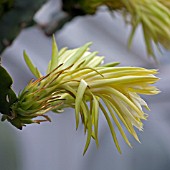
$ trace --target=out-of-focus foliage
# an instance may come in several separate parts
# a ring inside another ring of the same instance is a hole
[[[75,15],[95,14],[98,8],[99,7],[103,5],[105,5],[109,7],[111,7],[111,9],[120,9],[124,6],[121,0],[120,1],[114,0],[62,0],[63,4],[63,10],[67,12],[72,15],[77,16]]]
[[[20,32],[22,29],[33,24],[34,23],[33,20],[34,15],[37,11],[47,0],[14,0],[2,0],[0,3],[0,53],[8,46],[11,44],[11,43],[16,37]]]
[[[0,3],[0,19],[4,13],[5,13],[13,7],[14,0],[1,0]]]

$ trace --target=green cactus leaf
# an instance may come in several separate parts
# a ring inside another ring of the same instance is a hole
[[[11,88],[12,82],[12,80],[10,76],[6,70],[1,66],[0,67],[0,76],[1,74],[0,79],[0,112],[3,114],[10,116],[13,116],[11,115],[11,111],[10,107],[17,99],[17,98],[14,92]]]

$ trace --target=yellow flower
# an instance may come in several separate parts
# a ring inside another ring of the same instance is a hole
[[[129,17],[128,14],[132,15],[131,16],[129,21],[132,26],[132,29],[131,34],[129,40],[129,45],[131,44],[132,40],[133,37],[137,27],[141,25],[143,32],[145,42],[148,54],[152,56],[155,56],[154,52],[153,45],[154,44],[159,48],[160,43],[164,48],[170,49],[170,9],[169,2],[164,0],[131,0],[125,1],[127,0],[122,0],[125,6],[127,14],[125,16]]]
[[[135,33],[138,27],[141,26],[142,32],[143,30],[144,39],[148,55],[155,57],[155,55],[154,46],[155,46],[159,49],[160,43],[165,49],[170,49],[170,0],[118,0],[120,1],[112,0],[99,0],[93,1],[85,0],[83,1],[79,1],[79,7],[81,7],[85,12],[89,14],[93,14],[96,12],[97,8],[103,5],[107,6],[110,11],[115,12],[119,12],[123,15],[126,22],[126,23],[131,25],[132,26],[131,33],[129,37],[129,41],[128,44],[130,48],[130,46]]]
[[[87,134],[87,140],[85,145],[84,154],[86,151],[93,137],[98,146],[98,132],[99,110],[103,113],[109,126],[114,142],[119,152],[121,151],[116,135],[115,128],[111,122],[114,122],[125,141],[130,147],[131,145],[124,132],[121,123],[121,121],[133,137],[138,141],[139,141],[138,137],[134,129],[134,126],[140,130],[143,130],[143,125],[142,120],[146,120],[147,116],[142,109],[143,105],[147,109],[149,109],[146,103],[138,94],[151,95],[159,93],[159,90],[155,87],[151,85],[159,79],[153,75],[157,73],[157,70],[151,69],[150,70],[138,67],[117,67],[117,63],[111,63],[102,65],[103,59],[104,57],[97,56],[97,52],[89,52],[89,47],[92,43],[88,43],[81,47],[76,49],[68,50],[64,48],[58,51],[54,38],[53,39],[52,58],[48,65],[47,74],[44,76],[35,68],[25,52],[24,53],[24,57],[27,64],[32,72],[37,78],[37,80],[31,80],[30,82],[18,96],[18,100],[12,107],[13,117],[4,117],[15,126],[20,129],[27,124],[34,123],[39,123],[42,121],[50,121],[49,117],[45,113],[51,110],[55,112],[62,112],[65,107],[70,107],[75,109],[76,128],[78,128],[80,118],[84,125],[84,129]],[[46,119],[39,120],[36,118],[42,116]]]

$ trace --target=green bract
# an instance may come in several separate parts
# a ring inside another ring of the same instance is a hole
[[[159,90],[155,87],[151,85],[159,79],[153,75],[157,73],[157,70],[151,69],[150,70],[138,67],[116,67],[117,63],[110,63],[102,66],[103,59],[104,57],[97,56],[97,52],[89,52],[89,47],[92,43],[88,43],[81,47],[76,49],[68,50],[64,48],[59,51],[53,37],[53,44],[51,60],[48,65],[47,74],[44,76],[36,69],[24,51],[24,56],[25,60],[31,71],[37,78],[36,80],[31,80],[30,82],[18,96],[18,101],[13,104],[11,108],[13,113],[13,117],[7,117],[7,120],[20,129],[27,124],[34,123],[39,123],[43,121],[50,121],[49,117],[45,113],[51,110],[55,112],[61,112],[65,107],[70,107],[75,109],[76,128],[78,128],[80,117],[84,126],[84,130],[87,134],[87,140],[85,146],[84,153],[86,152],[92,137],[98,146],[98,134],[99,110],[103,113],[109,126],[114,142],[119,152],[121,151],[116,135],[114,126],[113,125],[113,120],[126,143],[130,146],[131,145],[125,134],[121,124],[121,121],[133,137],[138,141],[139,141],[138,137],[134,129],[134,126],[140,130],[142,130],[143,126],[142,120],[146,120],[147,116],[143,111],[142,106],[149,109],[146,103],[138,94],[151,95],[159,93]],[[37,119],[40,115],[45,119]]]

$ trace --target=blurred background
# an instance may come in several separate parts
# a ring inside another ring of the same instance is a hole
[[[82,155],[86,137],[83,132],[83,128],[81,125],[76,132],[74,110],[67,108],[63,114],[55,114],[51,112],[48,113],[52,119],[52,123],[43,123],[39,125],[32,125],[28,126],[21,131],[13,127],[7,122],[0,123],[0,169],[3,170],[86,170],[170,170],[170,137],[169,133],[170,129],[170,90],[169,86],[170,82],[170,52],[166,51],[162,49],[163,56],[157,54],[159,63],[157,63],[151,58],[147,57],[141,29],[137,30],[132,46],[130,50],[127,47],[128,36],[131,28],[125,24],[121,15],[117,14],[113,16],[103,7],[98,10],[97,15],[91,16],[87,16],[77,17],[63,26],[63,28],[56,32],[55,35],[59,50],[63,47],[73,48],[81,46],[87,42],[92,41],[91,51],[98,50],[100,55],[105,56],[105,62],[119,61],[121,66],[140,66],[148,68],[154,68],[159,69],[159,77],[162,79],[157,83],[157,87],[163,92],[153,97],[144,96],[151,109],[148,120],[144,122],[144,131],[139,133],[141,144],[135,141],[132,136],[128,135],[129,139],[133,145],[133,149],[129,148],[122,139],[121,136],[118,136],[123,153],[120,155],[116,149],[112,140],[110,132],[104,117],[100,115],[99,130],[99,148],[96,148],[95,142],[92,142],[85,156]],[[19,93],[30,80],[34,78],[24,62],[23,55],[23,50],[25,50],[31,58],[34,64],[40,69],[42,73],[45,73],[51,54],[51,38],[47,37],[37,25],[23,30],[15,40],[12,45],[3,52],[2,57],[2,64],[12,76],[14,81],[13,88],[16,93]],[[50,0],[36,14],[34,19],[43,25],[48,22],[53,14],[54,9],[60,11],[61,4],[60,0]]]

